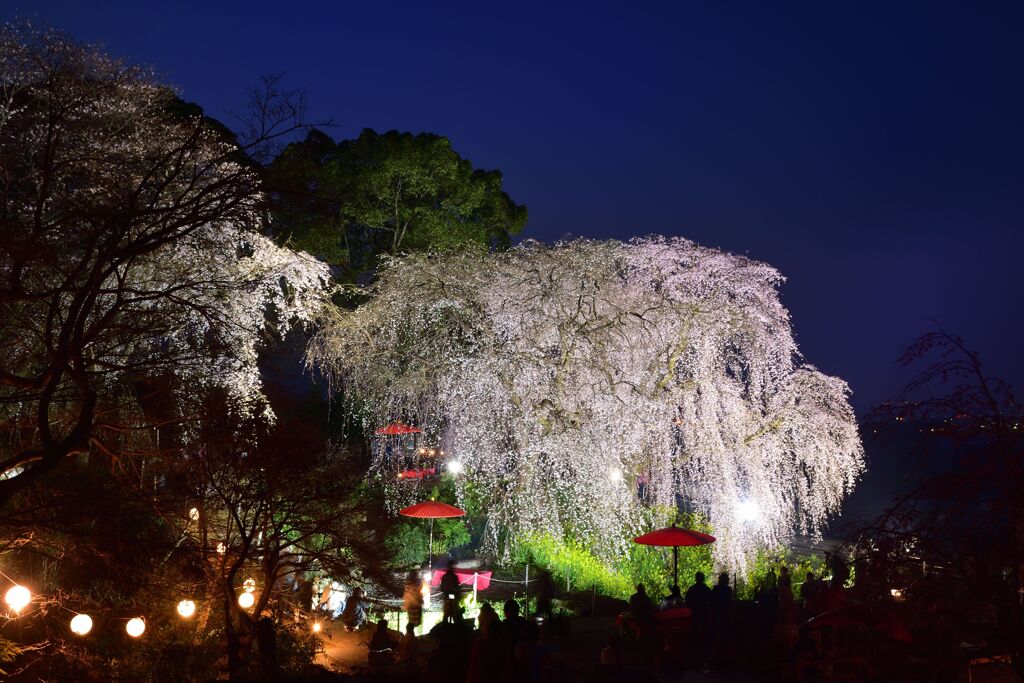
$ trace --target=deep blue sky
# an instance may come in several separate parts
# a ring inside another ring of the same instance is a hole
[[[981,351],[991,371],[1021,386],[1024,373],[1020,275],[1024,183],[1024,3],[921,3],[809,2],[804,4],[707,2],[537,4],[515,3],[189,2],[0,0],[0,17],[30,17],[155,69],[216,118],[242,106],[245,86],[264,73],[285,72],[287,86],[307,91],[315,119],[335,118],[335,137],[355,136],[363,127],[435,132],[449,137],[457,150],[479,167],[502,169],[509,193],[531,211],[525,236],[551,241],[565,235],[621,238],[650,233],[681,235],[773,263],[790,279],[783,289],[802,350],[811,362],[850,381],[859,413],[893,392],[908,375],[892,363],[907,343],[938,319]]]

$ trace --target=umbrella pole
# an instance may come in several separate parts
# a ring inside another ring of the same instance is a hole
[[[431,575],[431,581],[433,580],[432,565],[432,533],[434,520],[432,517],[430,520],[430,530],[428,546],[428,570]]]
[[[678,579],[678,546],[673,546],[674,572],[674,587],[679,588]]]

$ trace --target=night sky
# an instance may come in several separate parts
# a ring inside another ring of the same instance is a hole
[[[782,293],[807,360],[849,381],[860,414],[893,392],[909,374],[893,365],[902,348],[938,320],[981,352],[990,371],[1021,387],[1024,374],[1019,269],[1024,211],[1024,3],[838,3],[692,2],[538,5],[524,3],[170,2],[3,1],[1,17],[20,15],[67,31],[82,41],[102,43],[115,55],[149,65],[215,118],[242,107],[245,87],[264,73],[284,72],[286,86],[307,91],[314,119],[335,119],[334,137],[354,137],[363,127],[437,132],[478,167],[502,169],[509,193],[531,211],[524,236],[549,241],[568,235],[623,238],[650,233],[678,235],[770,262],[789,278]]]

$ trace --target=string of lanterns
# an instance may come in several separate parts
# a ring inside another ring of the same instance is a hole
[[[10,611],[17,617],[32,602],[33,596],[29,588],[15,582],[1,571],[0,576],[15,584],[4,593],[4,602]],[[75,612],[69,623],[70,632],[83,638],[90,633],[94,625],[91,615]],[[242,609],[249,610],[255,605],[256,581],[250,577],[242,583],[242,592],[238,595],[237,602]],[[142,617],[133,617],[128,619],[125,625],[125,632],[133,638],[140,638],[146,630],[146,620]],[[187,620],[196,615],[197,605],[193,599],[183,599],[176,604],[176,611],[180,618]],[[198,508],[192,507],[187,514],[191,521],[198,521],[200,514]],[[323,625],[318,621],[314,621],[311,628],[314,633],[320,633]],[[225,554],[227,549],[225,543],[219,542],[216,548],[218,554]]]
[[[4,601],[10,611],[17,616],[31,603],[33,597],[31,591],[26,587],[16,583],[4,593]],[[75,613],[69,623],[69,629],[73,634],[83,637],[89,634],[93,627],[93,620],[90,615],[83,613]],[[254,606],[256,585],[254,580],[250,578],[243,583],[243,592],[239,594],[237,601],[240,608],[248,610]],[[127,620],[125,627],[126,633],[133,638],[141,637],[146,629],[146,620],[141,617],[134,617]],[[196,602],[190,599],[184,599],[176,604],[176,612],[183,619],[188,619],[194,616],[197,610]],[[312,628],[313,633],[320,633],[323,625],[318,621],[314,621]]]

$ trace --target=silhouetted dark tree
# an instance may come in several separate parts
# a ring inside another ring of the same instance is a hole
[[[922,471],[915,485],[865,531],[860,548],[867,577],[858,573],[858,584],[866,578],[876,597],[888,598],[891,586],[904,592],[922,615],[948,609],[958,624],[979,604],[997,608],[999,619],[989,637],[1018,652],[1021,644],[1021,601],[1024,570],[1024,414],[1009,385],[987,373],[977,353],[968,348],[961,338],[940,328],[920,338],[901,358],[902,365],[925,365],[894,399],[878,407],[872,416],[875,432],[883,436],[892,430],[911,429],[918,431]]]
[[[240,401],[260,402],[255,349],[265,329],[268,306],[282,325],[314,299],[325,271],[312,259],[276,247],[259,232],[263,217],[258,175],[245,152],[264,152],[276,137],[300,126],[301,107],[271,101],[280,94],[269,82],[261,92],[268,98],[248,128],[254,137],[240,143],[222,127],[188,108],[145,70],[122,63],[56,32],[9,26],[0,31],[0,354],[5,360],[0,372],[0,507],[71,455],[95,451],[117,459],[119,442],[128,431],[156,434],[154,428],[187,417],[189,409],[179,403],[191,393],[181,387],[228,380]]]

